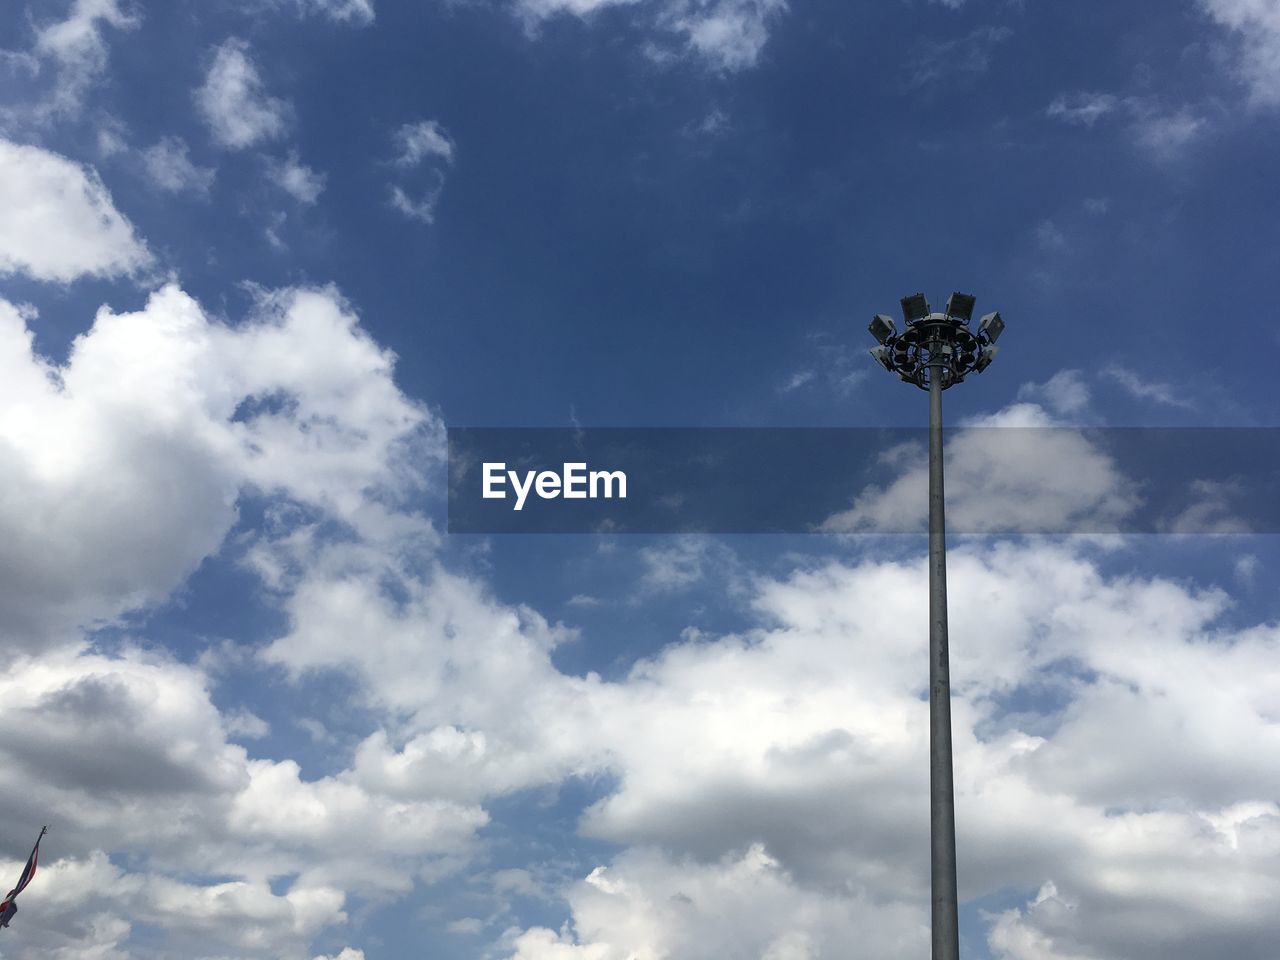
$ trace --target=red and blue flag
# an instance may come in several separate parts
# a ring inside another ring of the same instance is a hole
[[[41,832],[32,850],[16,886],[9,892],[0,906],[0,912],[7,908],[12,900],[27,887],[36,874],[38,862],[39,848],[40,842],[47,830],[47,826]]]

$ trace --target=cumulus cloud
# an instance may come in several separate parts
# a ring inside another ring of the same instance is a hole
[[[401,182],[390,184],[389,194],[391,205],[407,217],[428,224],[434,222],[436,205],[444,185],[446,168],[454,162],[455,143],[438,121],[428,120],[403,124],[393,135],[395,154],[394,163],[401,171]],[[417,183],[410,185],[406,178],[413,178]]]
[[[1121,120],[1131,141],[1144,152],[1161,161],[1174,160],[1209,129],[1209,119],[1190,105],[1184,104],[1173,108],[1152,98],[1137,96],[1120,97],[1106,93],[1080,92],[1057,97],[1046,110],[1047,116],[1069,124],[1091,128],[1105,118],[1117,118]]]
[[[292,152],[285,160],[271,160],[268,165],[268,174],[275,184],[299,202],[308,205],[315,203],[325,188],[326,176],[301,163],[296,152]]]
[[[946,448],[949,525],[965,532],[1017,531],[1022,532],[1114,531],[1142,504],[1136,484],[1119,469],[1113,457],[1082,433],[1059,427],[1037,404],[1021,403],[950,434]],[[909,444],[887,451],[882,461],[899,472],[885,485],[870,484],[856,495],[850,508],[829,517],[822,526],[829,533],[925,531],[928,484],[927,455],[922,445]],[[1058,382],[1049,396],[1071,405],[1078,397],[1073,384]]]
[[[1267,0],[1199,0],[1201,8],[1215,21],[1236,35],[1241,47],[1241,54],[1237,68],[1239,76],[1249,89],[1252,100],[1257,105],[1271,107],[1280,105],[1280,8]]]
[[[262,730],[241,708],[217,711],[207,669],[127,647],[113,656],[74,643],[16,653],[0,682],[0,831],[54,812],[63,852],[45,913],[24,912],[16,950],[38,941],[51,956],[138,955],[132,928],[161,929],[168,954],[307,959],[315,936],[346,919],[358,890],[393,895],[472,856],[491,798],[594,776],[602,794],[582,815],[581,831],[624,849],[582,869],[563,892],[572,921],[560,930],[517,924],[491,952],[525,960],[622,960],[636,956],[805,958],[835,954],[854,937],[887,960],[918,955],[927,938],[927,672],[923,557],[909,550],[801,563],[743,588],[745,627],[725,636],[688,635],[611,680],[559,670],[554,653],[577,635],[442,565],[429,528],[403,500],[439,446],[438,423],[394,388],[391,356],[360,331],[351,308],[329,289],[264,294],[246,323],[217,322],[174,286],[132,314],[103,311],[60,366],[34,356],[24,314],[12,307],[0,380],[6,419],[5,608],[49,625],[38,584],[63,584],[62,629],[171,589],[224,539],[246,488],[280,499],[246,557],[277,599],[286,626],[258,655],[245,651],[238,662],[282,668],[299,685],[338,670],[372,719],[349,754],[333,748],[333,769],[311,774],[295,759],[254,757],[233,740]],[[952,641],[962,897],[1015,892],[1022,900],[993,920],[988,936],[995,955],[1197,958],[1211,942],[1246,960],[1264,960],[1277,934],[1271,852],[1280,841],[1274,701],[1280,694],[1280,631],[1273,625],[1226,628],[1227,596],[1168,579],[1105,574],[1087,546],[1030,541],[967,544],[951,554]],[[54,556],[31,584],[9,582],[44,551]],[[1046,423],[1042,410],[1023,403],[1005,421]],[[507,870],[494,889],[530,889],[525,875]],[[135,536],[164,562],[137,569]],[[1036,392],[1074,394],[1069,376]],[[105,854],[130,851],[127,867]]]
[[[683,36],[689,48],[713,66],[726,71],[736,71],[752,67],[757,63],[768,38],[768,32],[773,20],[789,8],[785,0],[684,0],[668,4],[657,20],[661,25]]]
[[[195,93],[196,104],[216,143],[228,149],[238,150],[280,136],[287,126],[291,116],[291,108],[287,102],[267,94],[256,65],[250,56],[247,42],[237,38],[230,38],[215,48],[203,84]]]
[[[736,71],[754,66],[758,61],[774,21],[789,8],[786,0],[515,0],[515,8],[531,26],[558,14],[570,14],[585,18],[604,8],[618,6],[634,6],[638,14],[662,35],[670,36],[683,43],[685,51],[698,57],[714,68],[726,71]],[[655,54],[661,58],[670,57],[670,52],[654,46]]]
[[[641,549],[640,556],[643,571],[639,582],[645,591],[655,593],[678,592],[701,582],[713,566],[727,562],[733,555],[721,547],[713,538],[694,535],[676,537],[669,542]]]
[[[0,343],[4,504],[0,518],[8,664],[0,684],[0,830],[10,850],[31,842],[12,825],[56,818],[61,853],[12,936],[18,955],[147,957],[146,938],[165,937],[155,955],[314,959],[316,935],[336,936],[362,893],[394,895],[467,861],[494,797],[594,776],[601,795],[582,815],[582,832],[623,848],[583,867],[563,892],[572,920],[559,930],[519,923],[489,952],[525,960],[622,960],[642,956],[800,958],[834,955],[855,941],[885,960],[918,956],[927,940],[927,613],[921,601],[925,559],[910,548],[804,562],[746,583],[738,632],[672,642],[612,681],[562,671],[554,654],[577,634],[445,567],[410,498],[439,451],[439,423],[394,387],[394,358],[362,332],[351,307],[330,289],[264,293],[244,323],[216,321],[177,287],[167,287],[132,314],[103,310],[57,366],[33,352],[28,312],[7,305]],[[969,543],[951,554],[952,643],[962,897],[1017,896],[989,926],[990,949],[1004,960],[1059,957],[1201,958],[1211,947],[1245,960],[1269,958],[1277,929],[1273,853],[1280,843],[1275,702],[1280,693],[1280,630],[1273,624],[1228,628],[1229,598],[1176,580],[1107,573],[1086,545],[1029,541]],[[340,671],[371,718],[349,754],[330,742],[331,769],[315,773],[294,759],[253,756],[234,739],[263,731],[250,713],[216,709],[211,668],[127,646],[111,655],[79,643],[13,644],[36,627],[75,638],[77,625],[164,595],[224,542],[247,490],[271,504],[245,559],[277,599],[285,626],[261,651],[241,651],[238,663],[280,668],[298,685]],[[1094,450],[1069,448],[1090,509],[1125,494]],[[492,876],[495,890],[543,892],[534,863]],[[701,564],[692,541],[680,541],[654,565],[678,575]],[[1068,372],[1030,390],[1071,408],[1080,386]],[[985,423],[1049,424],[1043,409],[1026,402]]]
[[[1072,416],[1083,413],[1089,406],[1090,392],[1080,370],[1070,369],[1060,371],[1042,384],[1030,383],[1024,384],[1019,388],[1017,396],[1019,401],[1042,402],[1055,414],[1061,416]]]
[[[141,22],[136,13],[125,8],[119,0],[74,0],[63,19],[36,26],[34,41],[30,51],[6,51],[13,60],[26,63],[33,74],[40,74],[47,66],[53,79],[51,87],[36,101],[17,107],[9,106],[4,112],[12,119],[39,123],[79,114],[88,90],[104,75],[108,61],[108,50],[105,29],[126,30],[135,28]]]
[[[279,9],[290,9],[299,16],[319,16],[340,23],[346,23],[356,26],[367,26],[374,21],[375,13],[373,0],[250,0],[254,4]]]
[[[425,454],[436,421],[397,391],[391,376],[393,358],[359,329],[355,316],[332,290],[294,290],[262,296],[251,320],[234,328],[212,320],[181,290],[171,285],[153,295],[142,310],[124,315],[101,309],[90,330],[76,339],[65,365],[56,367],[33,352],[28,313],[0,301],[0,394],[10,414],[0,428],[6,490],[0,511],[6,643],[42,644],[68,630],[162,599],[219,546],[236,519],[236,501],[242,491],[256,490],[321,509],[349,523],[371,522],[370,504],[413,481],[404,461]]]
[[[220,545],[235,521],[237,498],[253,491],[303,519],[268,526],[261,536],[306,537],[308,519],[327,516],[370,543],[407,535],[430,538],[430,526],[408,513],[384,516],[433,456],[435,421],[394,387],[391,356],[365,336],[348,306],[331,289],[261,293],[251,319],[235,326],[211,319],[179,288],[158,290],[136,313],[101,312],[58,367],[34,354],[27,313],[0,301],[0,391],[9,414],[0,430],[5,492],[0,517],[5,614],[0,637],[8,657],[0,685],[0,800],[7,812],[0,834],[8,850],[30,843],[24,823],[55,822],[58,853],[46,849],[39,898],[30,900],[6,941],[14,951],[60,957],[226,956],[302,960],[319,930],[345,922],[348,896],[403,892],[432,865],[447,872],[469,854],[473,837],[489,818],[475,803],[445,795],[399,798],[337,763],[329,775],[308,774],[293,760],[253,759],[233,739],[267,734],[265,721],[241,707],[220,713],[211,693],[218,656],[190,665],[128,645],[109,656],[88,643],[77,627],[164,597]],[[138,924],[164,936],[159,953],[130,939]],[[127,867],[107,858],[127,850]],[[16,874],[21,863],[4,861],[0,868]]]
[[[384,733],[375,732],[358,747],[355,764],[360,776],[394,796],[440,795],[475,799],[548,783],[598,767],[597,746],[585,747],[587,732],[596,722],[592,692],[599,679],[563,677],[550,663],[549,652],[572,635],[529,609],[506,607],[489,598],[481,585],[436,567],[425,577],[407,567],[405,561],[332,546],[304,566],[286,601],[291,628],[264,652],[265,661],[283,666],[298,678],[323,669],[344,668],[365,679],[361,695],[372,706],[407,719]],[[396,585],[394,598],[383,588],[388,582]]]
[[[833,952],[856,930],[878,937],[876,956],[911,957],[926,938],[927,892],[927,732],[923,559],[834,562],[755,583],[751,595],[760,626],[742,634],[673,644],[614,683],[559,673],[550,658],[562,635],[531,612],[499,606],[474,584],[437,571],[381,589],[389,574],[331,555],[300,578],[288,604],[291,628],[266,654],[299,675],[328,667],[362,678],[364,698],[406,720],[363,742],[353,772],[367,788],[401,799],[448,796],[461,803],[604,770],[617,782],[583,817],[584,833],[629,848],[565,890],[573,921],[558,932],[535,926],[508,934],[503,954],[524,960],[665,956],[821,956]],[[1262,959],[1273,932],[1266,851],[1280,839],[1273,758],[1256,754],[1271,738],[1280,631],[1268,626],[1223,633],[1224,595],[1156,578],[1105,577],[1081,547],[1030,543],[956,549],[950,562],[962,895],[967,899],[1010,889],[1026,891],[1026,905],[999,918],[991,928],[992,946],[1016,958],[1019,943],[1056,943],[1083,956],[1198,956],[1194,943],[1226,935],[1235,955]],[[1040,893],[1048,883],[1079,910],[1053,914]]]
[[[1208,129],[1208,121],[1188,107],[1183,107],[1171,112],[1155,110],[1148,106],[1137,107],[1132,133],[1138,145],[1155,155],[1164,158],[1177,157],[1189,145],[1201,136]]]
[[[1059,96],[1047,108],[1047,116],[1066,122],[1091,127],[1101,118],[1114,112],[1120,104],[1120,99],[1110,93],[1078,92],[1073,94]]]
[[[57,858],[42,865],[40,894],[10,933],[21,956],[25,945],[53,946],[75,956],[89,944],[109,950],[122,949],[133,924],[142,923],[164,930],[171,950],[180,955],[206,955],[213,945],[241,957],[300,957],[319,929],[344,921],[343,905],[353,888],[402,890],[422,862],[458,851],[485,820],[483,811],[445,802],[401,802],[364,789],[348,773],[313,780],[301,779],[296,763],[250,760],[243,749],[227,741],[228,728],[212,703],[204,673],[155,654],[129,651],[115,657],[67,651],[12,662],[3,679],[0,794],[7,811],[5,845],[20,845],[17,825],[44,819],[57,823]],[[109,862],[104,851],[124,849],[132,853],[128,869]],[[267,878],[294,877],[274,893]],[[235,878],[201,883],[189,878],[210,875]],[[3,862],[0,869],[16,873],[21,863]]]
[[[390,189],[390,200],[392,207],[410,219],[426,224],[434,224],[436,204],[443,184],[412,197],[401,185],[392,185]]]
[[[436,121],[429,120],[405,124],[396,131],[394,138],[397,151],[396,164],[403,167],[412,167],[432,158],[437,158],[447,163],[452,162],[455,148],[452,140],[442,126]]]
[[[704,960],[726,957],[757,957],[763,960],[801,960],[837,954],[855,942],[868,956],[895,957],[928,949],[926,920],[919,905],[878,905],[864,898],[843,896],[839,891],[817,892],[799,887],[780,864],[756,843],[742,853],[708,864],[678,860],[650,848],[629,851],[607,868],[597,868],[567,893],[573,916],[573,928],[557,931],[534,927],[512,938],[510,960],[626,960],[638,957],[677,957]]]
[[[1273,626],[1223,639],[1213,625],[1225,598],[1158,580],[1105,580],[1088,560],[1065,548],[1027,545],[953,556],[952,596],[962,897],[1026,888],[1027,906],[1001,917],[991,931],[992,945],[1005,956],[1199,956],[1198,944],[1226,937],[1234,955],[1265,958],[1271,893],[1267,852],[1280,836],[1270,763],[1248,757],[1274,723],[1263,706],[1279,676],[1266,662],[1280,638]],[[585,830],[633,848],[567,891],[574,923],[562,932],[531,929],[512,940],[514,958],[763,955],[786,948],[822,957],[848,943],[851,929],[887,938],[871,952],[888,958],[918,954],[927,918],[927,806],[916,801],[927,793],[925,614],[918,602],[924,567],[869,561],[852,568],[836,564],[760,585],[756,603],[772,626],[753,636],[674,647],[635,672],[609,708],[614,717],[620,787],[588,813]],[[1039,732],[1024,729],[1032,718],[1001,707],[1051,679],[1062,683],[1068,707],[1038,707]],[[1051,883],[1074,911],[1045,905]],[[875,898],[878,922],[865,918],[863,898]],[[1062,953],[1035,953],[1053,943]]]
[[[628,848],[564,890],[573,918],[563,929],[516,928],[499,944],[502,955],[523,960],[622,960],[635,956],[824,956],[859,935],[877,937],[876,956],[915,956],[926,938],[927,734],[924,559],[834,561],[755,581],[748,593],[758,627],[717,639],[698,635],[667,647],[614,682],[559,672],[551,655],[571,635],[528,610],[500,605],[479,585],[435,567],[423,572],[391,557],[329,548],[304,567],[288,591],[289,630],[263,654],[298,678],[331,669],[360,679],[363,702],[397,720],[360,743],[353,775],[372,790],[404,800],[443,796],[466,803],[576,776],[609,775],[610,789],[582,816],[583,833]],[[991,946],[1013,958],[1055,943],[1068,956],[1200,956],[1193,944],[1226,934],[1235,955],[1263,960],[1274,925],[1266,894],[1227,879],[1242,874],[1269,892],[1267,851],[1280,837],[1273,797],[1278,757],[1257,756],[1257,745],[1272,742],[1278,630],[1267,625],[1230,633],[1220,627],[1227,597],[1168,580],[1104,576],[1083,546],[1029,542],[958,548],[950,562],[962,897],[1024,890],[1025,904],[992,922]],[[1005,419],[1043,422],[1044,414],[1026,405]],[[1075,912],[1047,904],[1048,884]]]
[[[212,168],[198,166],[190,160],[188,144],[180,137],[166,137],[141,152],[143,165],[149,179],[160,190],[171,193],[187,192],[202,196],[208,195],[217,172]]]
[[[0,139],[0,274],[23,273],[40,280],[68,282],[84,275],[109,277],[132,274],[150,263],[152,258],[130,223],[116,208],[107,189],[95,171],[49,151]],[[12,326],[12,311],[7,322]]]

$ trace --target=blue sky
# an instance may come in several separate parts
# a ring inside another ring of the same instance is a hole
[[[41,824],[50,824],[41,871],[0,943],[1,957],[593,960],[924,956],[928,938],[923,542],[911,537],[451,536],[445,533],[445,426],[920,426],[924,396],[876,373],[864,326],[907,292],[970,290],[1009,322],[997,365],[946,396],[950,421],[982,425],[1277,426],[1265,358],[1280,342],[1265,310],[1279,242],[1273,169],[1280,138],[1280,10],[1268,0],[1053,4],[1010,0],[219,0],[209,3],[61,0],[6,4],[0,15],[0,636],[0,856],[15,878]],[[955,538],[951,598],[964,955],[993,960],[1129,960],[1272,955],[1280,825],[1273,536]],[[1116,504],[1125,478],[1080,465],[1074,491],[1090,510]],[[949,492],[959,510],[980,501],[988,478],[969,458]],[[1064,497],[1049,456],[1018,497]],[[1230,517],[1232,488],[1203,486],[1204,507]]]

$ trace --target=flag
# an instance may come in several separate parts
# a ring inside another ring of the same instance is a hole
[[[4,903],[6,904],[24,890],[34,877],[37,869],[39,846],[41,840],[47,830],[45,826],[40,834],[16,885],[5,898]]]

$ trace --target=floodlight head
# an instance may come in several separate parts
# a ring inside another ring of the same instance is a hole
[[[869,330],[879,343],[884,343],[896,334],[896,327],[893,320],[889,316],[881,314],[877,314],[873,318],[869,326]]]
[[[973,295],[956,292],[949,297],[945,312],[948,317],[959,320],[963,323],[968,324],[971,318],[976,299]]]
[[[991,345],[983,347],[974,366],[974,371],[980,373],[986,369],[992,363],[999,351],[998,347]]]
[[[979,332],[984,335],[990,343],[995,343],[1004,329],[1005,325],[999,313],[1000,312],[993,312],[982,317],[979,323]]]
[[[901,300],[903,315],[906,322],[910,324],[927,318],[930,312],[930,307],[924,293],[916,293]]]
[[[880,345],[869,349],[871,354],[886,370],[893,371],[894,365],[888,346]]]

